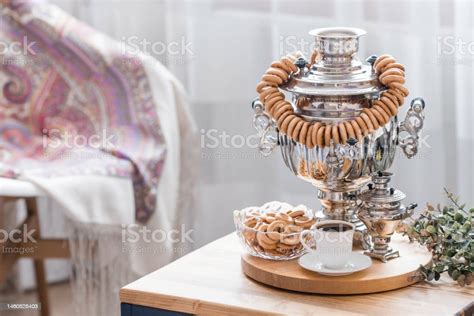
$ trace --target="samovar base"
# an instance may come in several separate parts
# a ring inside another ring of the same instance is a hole
[[[375,249],[370,249],[365,251],[364,250],[364,254],[368,256],[379,260],[383,262],[386,262],[391,259],[400,257],[399,251],[391,249],[384,253],[380,253],[374,250]]]
[[[341,220],[346,221],[354,225],[355,229],[354,236],[355,245],[360,245],[362,249],[366,250],[370,248],[370,237],[367,233],[366,225],[355,215],[356,191],[350,192],[340,192],[318,189],[318,197],[322,205],[322,207],[315,215],[318,221],[331,220]]]
[[[383,262],[387,262],[388,260],[400,257],[399,251],[392,249],[389,245],[391,238],[390,236],[372,236],[371,239],[372,241],[370,249],[364,252],[364,254],[382,261]]]

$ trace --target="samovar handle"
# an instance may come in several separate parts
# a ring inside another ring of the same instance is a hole
[[[425,101],[419,97],[412,100],[410,108],[407,112],[405,120],[399,123],[398,142],[399,145],[403,151],[407,158],[411,158],[417,154],[419,145],[419,136],[420,132],[423,127],[425,118],[424,115]]]
[[[258,133],[260,138],[258,146],[259,151],[262,155],[266,156],[270,155],[273,151],[278,145],[277,133],[276,126],[274,121],[269,115],[264,112],[264,106],[259,99],[255,99],[252,103],[252,107],[255,112],[253,120],[253,124]]]

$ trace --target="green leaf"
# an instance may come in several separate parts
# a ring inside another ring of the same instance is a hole
[[[434,234],[438,231],[437,230],[433,225],[429,225],[426,227],[426,231],[430,233],[430,234]]]
[[[471,223],[469,222],[465,222],[462,227],[466,232],[470,231],[471,229]]]
[[[443,264],[438,264],[440,265],[436,265],[434,268],[434,271],[438,273],[442,273],[444,269],[445,265]]]
[[[454,218],[457,222],[462,223],[464,220],[464,216],[461,212],[457,211],[459,212],[456,212]]]
[[[454,281],[456,281],[459,277],[461,274],[462,273],[458,270],[455,270],[453,271],[451,276]]]
[[[452,276],[452,275],[455,269],[453,266],[449,266],[448,270],[448,274],[451,278]]]

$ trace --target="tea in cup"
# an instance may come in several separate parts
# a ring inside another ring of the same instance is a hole
[[[342,269],[347,263],[352,252],[352,248],[354,231],[354,225],[348,222],[339,220],[328,220],[317,223],[311,230],[304,230],[300,235],[300,239],[303,246],[307,251],[314,254],[316,259],[323,264],[323,266],[329,269]],[[307,241],[312,239],[316,247],[315,249],[311,248],[307,243]]]

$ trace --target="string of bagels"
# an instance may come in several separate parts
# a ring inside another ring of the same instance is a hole
[[[392,56],[385,54],[377,57],[373,64],[373,68],[378,76],[378,79],[387,89],[381,93],[378,99],[373,100],[370,108],[364,108],[357,117],[345,121],[332,124],[320,122],[309,121],[295,113],[292,104],[285,99],[285,95],[278,89],[307,66],[310,70],[321,56],[316,52],[312,53],[308,66],[301,52],[297,52],[285,56],[278,60],[273,62],[262,77],[256,88],[260,101],[264,106],[265,112],[276,122],[280,132],[285,134],[296,142],[305,145],[309,148],[330,146],[332,144],[345,144],[351,139],[359,141],[382,126],[389,122],[391,118],[397,115],[398,110],[404,103],[404,99],[410,94],[405,85],[405,67],[396,61]]]

